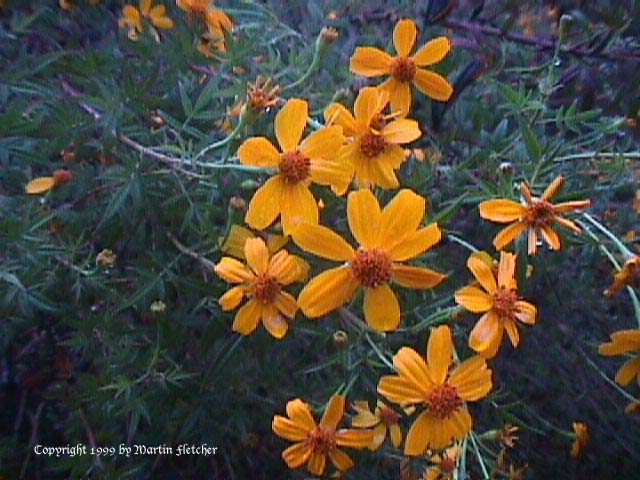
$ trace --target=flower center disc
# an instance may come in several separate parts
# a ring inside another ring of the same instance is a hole
[[[297,150],[295,150],[283,154],[279,164],[279,169],[280,173],[286,182],[293,184],[296,184],[307,179],[309,177],[311,164],[310,159]]]
[[[392,76],[398,80],[405,83],[412,81],[415,75],[416,71],[416,67],[414,62],[411,58],[401,57],[396,57],[393,61],[391,69]]]
[[[262,275],[257,278],[253,287],[253,295],[255,299],[264,304],[273,303],[277,294],[281,291],[281,287],[275,278],[266,275]]]
[[[440,418],[445,418],[462,406],[463,401],[459,395],[455,386],[446,383],[435,388],[430,394],[427,399],[427,403],[431,412]]]
[[[380,135],[376,135],[372,133],[366,133],[361,137],[360,144],[360,150],[366,157],[370,158],[374,158],[381,154],[385,150],[388,145],[385,139]]]
[[[516,303],[518,299],[516,292],[501,287],[494,295],[493,302],[493,308],[497,313],[501,319],[508,319],[514,317],[516,310]]]
[[[392,276],[392,266],[391,261],[386,253],[376,248],[371,250],[361,250],[357,252],[356,256],[351,265],[352,272],[354,275],[364,287],[373,288],[389,281]]]
[[[547,223],[547,222],[554,214],[554,206],[545,200],[537,200],[528,208],[527,217],[527,222],[531,225],[540,226]]]
[[[336,441],[335,430],[320,426],[318,426],[308,434],[307,442],[311,445],[314,452],[319,452],[325,455],[332,451],[336,448]]]

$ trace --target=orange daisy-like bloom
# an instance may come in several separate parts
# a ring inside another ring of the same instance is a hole
[[[168,29],[173,28],[174,24],[172,20],[166,15],[166,7],[163,5],[153,5],[153,0],[140,0],[138,9],[132,5],[124,5],[122,12],[123,16],[119,19],[118,23],[121,28],[128,28],[128,35],[131,40],[137,40],[139,36],[144,30],[143,19],[147,18],[155,28]]]
[[[589,437],[588,428],[586,424],[582,422],[574,422],[573,427],[575,434],[575,440],[572,445],[571,454],[572,457],[576,458],[580,455],[582,451],[589,441]]]
[[[466,286],[458,290],[455,294],[455,301],[471,312],[478,313],[484,313],[471,332],[469,338],[469,346],[485,358],[491,358],[495,356],[501,343],[505,329],[513,346],[517,347],[519,343],[519,334],[516,324],[518,320],[526,324],[531,325],[535,323],[537,310],[533,305],[520,299],[517,290],[517,282],[515,278],[516,255],[502,251],[496,275],[493,270],[491,262],[478,255],[471,255],[466,264],[482,288],[472,285]]]
[[[54,171],[52,176],[38,177],[29,181],[25,187],[25,192],[32,195],[45,193],[60,185],[67,183],[73,179],[73,173],[68,170],[60,169],[55,171]]]
[[[356,250],[340,236],[324,226],[307,224],[299,226],[293,233],[292,238],[300,248],[326,259],[344,262],[340,267],[328,269],[312,279],[300,293],[297,303],[308,318],[320,317],[340,307],[350,300],[359,286],[364,287],[364,317],[370,326],[379,331],[395,330],[400,322],[400,307],[397,299],[389,284],[393,281],[406,288],[425,289],[434,287],[444,279],[445,275],[427,268],[404,265],[402,262],[421,255],[441,239],[441,231],[435,223],[419,229],[425,213],[426,203],[424,198],[407,189],[402,190],[381,210],[376,197],[367,189],[349,193],[347,204],[347,216],[350,229],[360,247]]]
[[[337,447],[349,447],[359,449],[365,448],[371,443],[373,436],[373,431],[356,429],[337,429],[344,413],[345,399],[342,395],[334,395],[330,400],[319,425],[314,419],[311,413],[309,405],[299,399],[295,399],[288,402],[286,407],[287,417],[275,415],[272,424],[272,429],[278,436],[295,443],[282,452],[282,457],[290,469],[295,469],[307,463],[308,470],[313,474],[319,476],[323,474],[325,470],[327,456],[338,470],[345,471],[351,468],[354,464],[350,457]]]
[[[615,356],[634,352],[635,355],[625,363],[618,371],[615,378],[616,382],[624,386],[628,385],[635,377],[640,385],[640,354],[640,329],[634,330],[623,330],[615,332],[610,337],[612,341],[600,345],[599,350],[600,355],[607,356]]]
[[[626,286],[630,286],[637,289],[640,289],[640,256],[636,255],[627,260],[624,264],[621,270],[615,273],[613,283],[604,293],[608,296],[612,296]]]
[[[288,324],[284,317],[293,319],[298,307],[294,297],[283,290],[283,287],[306,278],[308,267],[305,262],[283,249],[271,256],[264,241],[259,238],[252,238],[245,241],[244,250],[248,265],[234,258],[224,256],[214,268],[215,272],[226,281],[237,285],[226,292],[218,301],[224,311],[234,310],[247,295],[250,299],[236,314],[232,329],[244,336],[254,332],[261,318],[264,326],[271,335],[278,339],[283,338],[288,329]]]
[[[212,0],[176,0],[176,3],[179,8],[185,11],[190,15],[204,16],[209,9],[211,8],[213,3]]]
[[[430,41],[420,48],[414,55],[410,56],[416,41],[417,29],[415,22],[409,19],[402,19],[395,25],[393,36],[393,41],[397,56],[393,57],[384,51],[374,47],[358,47],[351,58],[350,67],[352,72],[368,77],[390,75],[390,78],[378,87],[389,93],[392,111],[399,112],[405,115],[409,112],[411,104],[411,84],[415,85],[419,90],[434,99],[441,101],[447,101],[453,93],[453,88],[446,78],[432,71],[421,68],[430,66],[440,62],[445,58],[451,49],[451,41],[445,37],[438,37]]]
[[[481,217],[499,223],[511,223],[494,238],[493,243],[497,250],[501,250],[528,229],[528,254],[535,254],[538,246],[538,236],[540,235],[553,250],[559,250],[561,246],[560,238],[551,225],[557,223],[577,233],[581,232],[580,228],[572,221],[561,216],[560,214],[574,210],[589,207],[590,200],[579,200],[553,204],[549,201],[560,189],[564,181],[563,176],[558,176],[546,189],[540,198],[533,197],[529,187],[525,182],[521,183],[521,193],[526,203],[522,204],[510,199],[494,199],[481,202],[479,206]]]
[[[232,33],[234,24],[230,17],[223,11],[219,9],[210,9],[205,13],[204,18],[208,31],[203,35],[197,49],[206,56],[211,57],[215,57],[215,51],[226,52],[227,48],[225,33]]]
[[[349,169],[344,164],[334,160],[335,154],[343,143],[342,127],[336,126],[325,127],[312,133],[301,143],[301,139],[308,120],[308,102],[298,99],[290,99],[275,117],[275,134],[282,152],[276,149],[270,141],[263,137],[248,138],[238,149],[238,157],[242,164],[275,168],[279,171],[256,191],[249,205],[245,220],[253,228],[261,230],[269,226],[280,215],[285,236],[290,234],[298,223],[318,223],[319,217],[317,203],[309,188],[311,182],[331,186],[334,192],[340,195],[346,191],[351,180]]]
[[[432,329],[428,342],[426,361],[418,352],[408,347],[401,348],[393,358],[393,363],[398,375],[383,376],[378,383],[378,393],[395,403],[402,405],[423,405],[427,408],[416,419],[406,436],[404,451],[405,455],[417,456],[423,454],[427,448],[438,450],[444,448],[454,440],[462,440],[472,428],[472,418],[464,401],[475,401],[486,396],[492,387],[491,372],[484,358],[475,356],[461,363],[451,371],[453,346],[451,331],[447,325]]]
[[[341,125],[348,142],[339,153],[340,161],[348,165],[355,173],[356,184],[364,187],[377,186],[387,189],[398,188],[399,184],[395,172],[407,158],[401,145],[414,141],[420,137],[421,133],[417,122],[409,119],[398,119],[389,121],[393,116],[386,116],[382,114],[389,101],[389,93],[372,87],[364,87],[359,93],[354,104],[354,117],[343,105],[336,103],[330,105],[324,112],[326,123]]]
[[[380,400],[377,401],[376,407],[374,412],[372,412],[367,401],[355,401],[353,407],[358,414],[352,419],[352,426],[359,428],[370,428],[374,427],[374,436],[372,441],[368,448],[373,451],[378,449],[384,441],[388,432],[393,446],[398,448],[402,441],[402,431],[399,422],[402,417],[400,413],[390,407]]]

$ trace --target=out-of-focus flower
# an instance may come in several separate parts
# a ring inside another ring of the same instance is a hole
[[[393,42],[397,55],[393,57],[387,53],[375,47],[357,47],[351,58],[350,67],[352,72],[368,77],[387,75],[391,77],[378,87],[388,92],[390,96],[391,107],[393,112],[401,112],[404,116],[409,112],[411,105],[411,84],[415,85],[419,90],[434,99],[441,101],[447,101],[453,93],[453,88],[446,78],[435,72],[421,68],[431,66],[442,61],[447,55],[451,49],[451,41],[445,37],[438,37],[428,42],[417,51],[414,55],[410,56],[416,41],[418,32],[415,22],[410,19],[403,19],[396,24],[393,34]]]
[[[497,438],[500,443],[504,446],[510,448],[514,448],[518,438],[517,434],[519,430],[517,426],[507,423],[502,429],[497,432]]]
[[[400,413],[390,407],[380,400],[377,401],[375,411],[372,412],[366,400],[354,401],[353,407],[357,414],[352,421],[352,426],[359,428],[374,428],[374,437],[368,448],[373,451],[378,449],[384,441],[388,431],[392,445],[397,448],[401,445],[402,439],[402,431],[399,422],[402,417]]]
[[[485,358],[493,358],[499,349],[505,329],[513,346],[517,347],[519,343],[519,334],[516,324],[517,320],[529,325],[535,324],[537,310],[533,305],[520,299],[517,290],[517,282],[515,278],[516,255],[506,252],[501,252],[500,262],[497,269],[497,273],[493,272],[492,266],[475,255],[470,256],[467,262],[468,267],[482,288],[472,285],[464,286],[455,293],[455,301],[471,312],[484,313],[471,332],[469,338],[469,346]]]
[[[351,458],[338,447],[347,447],[361,449],[365,448],[371,443],[374,431],[357,429],[337,429],[344,414],[345,398],[340,395],[334,395],[330,401],[319,424],[317,424],[311,413],[309,405],[300,399],[295,399],[288,402],[286,408],[287,416],[274,415],[272,429],[278,436],[295,443],[283,451],[282,457],[290,469],[300,468],[305,462],[310,473],[319,476],[324,474],[327,456],[339,471],[345,471],[351,468],[354,464]]]
[[[190,17],[197,16],[202,16],[203,18],[206,13],[213,5],[213,0],[175,0],[178,7],[188,13]]]
[[[219,9],[210,9],[205,12],[204,18],[207,28],[207,32],[203,35],[197,49],[204,55],[208,57],[217,57],[216,52],[227,52],[227,47],[225,33],[232,33],[234,25],[232,19],[223,11]]]
[[[453,474],[457,466],[460,450],[458,445],[454,444],[442,452],[434,454],[429,456],[429,461],[434,465],[428,468],[424,471],[422,479],[425,480],[448,480],[453,478]]]
[[[617,373],[615,378],[616,382],[624,386],[628,385],[636,376],[640,385],[640,351],[640,328],[633,330],[623,330],[615,332],[610,336],[611,341],[600,345],[599,350],[600,355],[607,356],[614,356],[632,353],[633,357],[624,363]]]
[[[427,407],[414,422],[406,436],[404,451],[405,455],[416,456],[423,455],[427,448],[438,450],[444,448],[454,440],[462,440],[472,428],[472,418],[465,402],[476,401],[486,396],[492,388],[491,371],[482,357],[475,356],[461,363],[451,370],[453,346],[451,331],[447,325],[432,329],[428,342],[426,360],[418,352],[408,347],[401,348],[392,359],[397,375],[382,376],[378,384],[378,393],[395,403],[405,406],[410,405],[422,405]]]
[[[257,116],[261,115],[279,104],[283,100],[278,96],[282,89],[278,84],[274,83],[272,78],[259,75],[256,79],[254,83],[247,83],[247,95],[246,106],[253,114]]]
[[[150,306],[150,311],[153,313],[162,313],[166,311],[166,304],[159,300],[155,300]]]
[[[612,285],[604,291],[604,294],[608,296],[612,296],[618,292],[626,286],[630,286],[633,288],[640,289],[640,255],[635,255],[627,260],[624,264],[621,270],[615,273]]]
[[[417,121],[406,119],[393,119],[393,115],[386,115],[382,113],[389,101],[389,92],[371,87],[365,87],[359,93],[354,104],[354,116],[340,103],[332,103],[324,112],[325,122],[342,126],[347,142],[341,149],[338,155],[340,161],[355,171],[355,180],[358,185],[364,187],[378,186],[387,189],[399,188],[399,183],[395,173],[406,159],[404,151],[401,145],[412,142],[422,136]]]
[[[96,258],[96,262],[103,267],[108,268],[113,268],[116,262],[117,256],[111,249],[104,249],[100,251]]]
[[[575,440],[572,445],[571,452],[572,457],[576,458],[580,455],[582,451],[589,441],[589,437],[588,428],[586,424],[582,422],[573,422],[573,429],[575,433]]]
[[[280,216],[285,235],[290,235],[296,225],[302,223],[317,224],[320,218],[316,201],[309,188],[311,183],[330,185],[335,193],[340,194],[345,192],[351,180],[349,169],[341,162],[335,160],[335,154],[343,143],[342,127],[336,126],[325,127],[310,134],[301,142],[308,118],[308,102],[298,99],[290,99],[275,117],[275,134],[280,148],[280,152],[266,137],[253,137],[246,140],[238,150],[239,163],[277,169],[277,173],[269,179],[256,192],[250,202],[245,220],[253,229],[264,230]]]
[[[73,178],[73,173],[68,170],[60,169],[53,172],[52,176],[39,177],[29,181],[25,187],[25,192],[28,194],[40,194],[45,193],[58,186],[68,182]]]
[[[74,6],[74,3],[70,0],[59,0],[59,5],[63,10],[68,11],[72,10]],[[88,0],[88,3],[93,6],[95,6],[99,4],[100,0]],[[0,6],[2,6],[3,2],[4,1],[0,1]]]
[[[146,17],[153,27],[163,29],[171,29],[174,25],[173,20],[166,15],[166,7],[163,5],[153,5],[153,0],[140,0],[138,8],[132,5],[124,5],[122,12],[122,16],[118,22],[119,28],[128,28],[128,37],[132,40],[137,40],[139,36],[144,30],[144,25],[143,21]]]
[[[558,176],[546,189],[540,198],[532,196],[529,186],[525,182],[521,182],[521,193],[525,203],[524,205],[513,200],[507,199],[494,199],[481,202],[479,206],[481,217],[499,223],[511,223],[494,238],[493,243],[496,249],[501,250],[528,229],[528,254],[535,254],[538,246],[538,239],[540,235],[553,250],[559,250],[561,246],[560,238],[551,225],[557,223],[577,233],[582,231],[572,220],[564,218],[561,214],[578,209],[587,208],[590,204],[590,200],[578,200],[553,204],[549,201],[560,189],[564,181],[563,176]]]
[[[247,265],[232,257],[223,257],[214,269],[219,276],[235,286],[229,290],[218,300],[224,312],[232,310],[239,306],[246,296],[250,300],[237,311],[232,330],[247,336],[256,329],[260,320],[271,335],[278,339],[283,338],[289,328],[285,317],[293,319],[298,308],[295,298],[282,288],[303,279],[303,273],[299,266],[299,259],[282,249],[271,256],[262,238],[252,238],[245,241],[244,248]]]
[[[360,286],[364,288],[364,318],[370,326],[379,331],[394,331],[400,323],[400,308],[398,300],[390,285],[392,281],[406,288],[419,289],[429,289],[440,283],[447,276],[427,268],[404,265],[407,260],[417,257],[438,243],[441,237],[441,231],[435,223],[419,229],[425,213],[425,199],[408,189],[401,190],[382,210],[374,194],[366,188],[349,194],[347,202],[347,216],[350,229],[359,245],[357,250],[329,228],[320,225],[302,224],[293,232],[292,238],[299,247],[306,251],[327,259],[344,263],[337,267],[326,270],[311,280],[298,296],[299,307],[308,318],[320,317],[338,308],[348,302]]]

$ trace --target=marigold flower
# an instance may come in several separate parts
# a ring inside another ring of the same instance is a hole
[[[634,330],[623,330],[615,332],[610,336],[611,341],[600,345],[599,350],[600,355],[607,356],[615,356],[634,352],[634,356],[625,363],[618,371],[615,378],[616,382],[624,386],[628,385],[636,376],[640,385],[640,354],[640,329]]]
[[[365,448],[371,443],[373,436],[373,431],[356,429],[337,429],[344,413],[345,398],[340,395],[334,395],[330,400],[319,425],[314,419],[311,413],[309,405],[300,399],[295,399],[288,402],[286,407],[287,417],[275,415],[272,424],[272,429],[278,436],[295,443],[282,452],[282,457],[290,469],[294,469],[300,467],[306,463],[308,469],[312,474],[320,476],[325,472],[327,455],[338,470],[345,471],[351,468],[354,464],[351,458],[338,447],[347,447],[359,449]]]
[[[374,436],[371,443],[368,447],[372,451],[377,450],[381,446],[389,432],[390,439],[393,446],[397,448],[401,445],[402,439],[402,431],[399,422],[402,417],[401,413],[398,412],[380,400],[377,401],[375,411],[372,412],[367,401],[363,400],[354,402],[353,407],[357,414],[352,421],[352,426],[359,428],[370,428],[374,427]]]
[[[166,29],[173,28],[174,24],[172,20],[166,15],[166,7],[163,5],[153,5],[153,0],[140,0],[138,9],[132,5],[124,5],[122,12],[122,16],[118,22],[119,28],[128,28],[128,37],[132,40],[137,40],[139,36],[144,30],[143,18],[147,18],[152,25],[157,28]]]
[[[560,238],[550,224],[557,223],[577,233],[581,232],[580,228],[572,221],[559,215],[576,209],[587,208],[590,204],[590,200],[578,200],[553,204],[549,201],[560,189],[564,181],[563,176],[558,176],[546,189],[540,198],[532,196],[529,186],[525,182],[521,182],[521,193],[526,203],[522,204],[510,199],[494,199],[481,202],[479,206],[481,217],[499,223],[511,223],[494,238],[493,243],[497,250],[501,250],[528,229],[528,254],[535,254],[538,246],[538,236],[540,235],[553,250],[559,250],[561,246]]]
[[[417,140],[421,135],[417,121],[407,119],[392,119],[394,115],[382,115],[389,101],[388,93],[372,87],[364,87],[359,93],[354,104],[354,116],[340,103],[332,103],[324,112],[325,121],[329,124],[341,125],[348,142],[339,152],[340,161],[348,164],[355,172],[355,179],[358,186],[369,187],[376,185],[387,189],[398,188],[399,184],[395,172],[407,158],[401,145]]]
[[[532,326],[536,320],[536,307],[520,299],[517,290],[517,282],[515,276],[516,260],[517,256],[507,252],[501,252],[500,261],[496,272],[492,269],[492,265],[477,255],[470,256],[467,262],[468,267],[482,288],[472,285],[463,287],[455,293],[455,302],[470,311],[477,313],[484,313],[471,332],[469,338],[469,346],[485,358],[491,358],[495,356],[501,343],[505,329],[513,346],[517,347],[519,343],[519,334],[516,324],[516,320]]]
[[[306,275],[306,269],[300,269],[300,259],[284,250],[280,250],[273,255],[270,254],[264,241],[258,237],[246,240],[244,247],[247,265],[234,258],[224,256],[214,268],[215,272],[226,281],[237,285],[230,289],[218,300],[224,312],[235,309],[247,295],[250,299],[236,314],[232,329],[244,336],[254,332],[261,318],[264,326],[271,335],[279,339],[285,336],[289,326],[285,318],[293,319],[298,309],[295,298],[282,288],[296,281],[301,281]]]
[[[575,433],[575,440],[572,445],[571,454],[572,457],[576,458],[580,455],[582,451],[589,441],[589,437],[588,428],[586,424],[582,422],[573,422],[573,429]]]
[[[430,66],[440,62],[445,58],[451,49],[451,41],[445,37],[438,37],[426,43],[412,57],[410,54],[415,44],[418,32],[415,22],[410,19],[403,19],[396,24],[393,34],[393,42],[397,55],[393,57],[382,50],[374,47],[357,47],[350,61],[351,72],[368,77],[387,75],[391,77],[378,87],[388,92],[390,96],[392,112],[402,112],[403,116],[409,112],[411,104],[411,84],[415,85],[420,91],[432,98],[441,101],[447,101],[453,93],[453,88],[446,78],[437,73],[421,68]]]
[[[318,223],[319,217],[317,203],[309,188],[311,182],[324,185],[330,185],[334,192],[340,195],[346,191],[351,180],[349,169],[343,164],[333,159],[343,142],[342,128],[338,126],[325,127],[312,133],[301,143],[301,139],[308,120],[308,102],[298,99],[290,99],[275,117],[275,133],[281,151],[277,150],[271,142],[264,137],[255,137],[247,139],[238,150],[238,157],[242,164],[275,168],[279,171],[256,191],[249,205],[245,220],[251,227],[261,230],[269,226],[280,216],[285,235],[289,235],[298,223]]]
[[[207,33],[203,35],[197,49],[204,55],[208,57],[216,57],[215,51],[223,52],[227,52],[227,46],[225,32],[232,33],[234,24],[230,17],[223,11],[219,9],[208,9],[204,15],[204,19],[208,29]]]
[[[25,192],[28,194],[40,194],[45,193],[51,190],[55,187],[69,182],[73,178],[73,174],[71,171],[63,169],[58,169],[53,172],[52,176],[38,177],[29,181],[25,187]]]
[[[426,361],[418,352],[408,347],[401,348],[392,359],[397,375],[384,376],[380,379],[377,390],[382,395],[392,402],[402,405],[423,405],[427,408],[416,419],[407,434],[404,451],[405,455],[417,456],[423,454],[427,448],[438,450],[444,448],[454,440],[462,440],[472,428],[472,419],[465,402],[478,400],[486,396],[492,387],[491,372],[484,358],[475,356],[461,363],[451,371],[453,346],[451,331],[447,325],[432,329],[428,342]]]
[[[615,273],[612,285],[604,291],[604,294],[608,296],[612,296],[626,286],[630,286],[637,289],[640,289],[640,256],[636,255],[627,260],[624,264],[621,270]]]
[[[360,247],[356,250],[340,236],[324,226],[308,224],[300,225],[293,233],[292,238],[301,249],[330,260],[345,262],[341,266],[324,271],[311,280],[298,296],[298,304],[305,315],[310,318],[320,317],[340,307],[350,300],[359,286],[364,287],[364,317],[370,326],[379,331],[395,330],[400,322],[400,307],[397,299],[389,284],[394,282],[406,288],[425,289],[434,287],[444,279],[445,275],[427,268],[404,265],[405,261],[420,255],[437,243],[441,237],[440,229],[435,223],[419,229],[425,213],[425,199],[408,189],[402,190],[381,210],[376,197],[367,189],[349,193],[347,204],[347,214],[349,227]]]
[[[187,12],[191,16],[200,16],[204,17],[207,11],[212,7],[213,1],[211,0],[176,0],[176,3],[179,8]]]
[[[435,465],[426,469],[423,474],[423,480],[448,480],[452,478],[457,465],[460,453],[460,449],[458,445],[454,444],[441,453],[432,455],[429,457],[429,461]]]

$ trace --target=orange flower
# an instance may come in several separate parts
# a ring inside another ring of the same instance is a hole
[[[430,41],[423,46],[413,55],[409,56],[415,44],[417,35],[417,28],[415,22],[409,19],[402,19],[395,25],[393,36],[393,41],[397,56],[393,57],[387,53],[375,47],[358,47],[351,58],[350,67],[352,72],[368,77],[390,75],[390,78],[378,87],[389,93],[393,112],[401,112],[404,116],[409,112],[411,104],[411,84],[415,85],[419,90],[434,99],[441,101],[447,101],[453,93],[453,88],[445,78],[438,74],[419,67],[427,67],[440,62],[445,58],[451,49],[451,41],[445,37],[438,37]]]
[[[573,427],[575,434],[575,440],[572,445],[571,454],[572,457],[576,458],[580,455],[582,451],[589,441],[589,437],[588,428],[586,424],[582,422],[574,422]]]
[[[308,268],[301,268],[302,260],[284,250],[277,251],[274,255],[270,255],[265,242],[259,238],[252,238],[245,241],[244,250],[248,265],[230,257],[223,257],[214,268],[215,272],[226,281],[237,285],[226,292],[218,301],[224,311],[234,310],[247,295],[250,299],[236,314],[232,330],[247,336],[255,330],[260,320],[271,335],[279,339],[285,336],[289,325],[283,316],[293,320],[298,307],[294,297],[281,288],[306,277]]]
[[[440,240],[441,233],[436,223],[419,229],[425,213],[426,203],[424,198],[407,189],[402,190],[381,210],[376,197],[367,189],[349,193],[347,204],[347,216],[350,229],[360,247],[356,250],[340,236],[324,226],[308,224],[299,226],[293,233],[292,238],[297,245],[304,250],[327,259],[344,262],[340,267],[328,269],[312,279],[299,295],[298,304],[305,315],[310,318],[320,317],[340,307],[350,300],[359,286],[364,287],[364,315],[367,322],[372,328],[381,331],[395,330],[400,322],[400,307],[397,299],[389,284],[394,282],[407,288],[422,289],[432,288],[444,279],[445,275],[427,268],[408,266],[402,263],[425,252]]]
[[[232,225],[226,238],[221,236],[218,240],[219,247],[224,253],[240,259],[245,260],[244,246],[247,240],[256,237],[252,231],[239,225]],[[272,254],[284,247],[287,242],[287,238],[281,235],[271,234],[260,235],[266,243],[269,253]],[[305,264],[307,263],[295,256]]]
[[[197,49],[204,55],[208,57],[215,57],[215,51],[226,52],[227,48],[225,33],[232,33],[234,25],[232,20],[226,13],[219,9],[210,9],[205,13],[204,17],[208,30],[202,37]]]
[[[348,447],[360,449],[367,447],[371,443],[373,436],[373,431],[369,430],[343,429],[337,429],[344,413],[345,398],[340,395],[333,395],[318,426],[311,413],[309,405],[299,399],[295,399],[288,402],[286,407],[287,417],[277,415],[273,418],[272,429],[277,435],[285,439],[296,443],[283,451],[282,457],[290,469],[295,469],[307,463],[308,470],[313,474],[319,476],[323,474],[325,470],[327,456],[338,470],[345,471],[354,466],[353,462],[349,456],[337,447]]]
[[[496,249],[501,250],[518,237],[528,228],[528,254],[536,254],[538,238],[539,234],[553,250],[559,250],[561,246],[559,235],[552,229],[551,224],[557,223],[577,233],[581,232],[580,228],[572,221],[559,215],[576,209],[587,208],[590,204],[590,200],[583,200],[571,201],[555,204],[550,203],[550,199],[554,196],[561,187],[564,181],[563,176],[558,176],[546,189],[540,198],[533,197],[529,187],[525,182],[521,183],[521,193],[526,203],[524,205],[509,199],[494,199],[481,202],[479,206],[481,217],[499,223],[511,223],[494,238],[493,243]]]
[[[238,149],[238,157],[242,164],[275,168],[279,171],[256,191],[249,205],[245,220],[251,227],[260,230],[265,229],[281,216],[285,236],[290,234],[298,223],[318,223],[319,217],[317,203],[309,188],[311,182],[330,186],[338,194],[344,194],[350,182],[350,174],[348,168],[333,159],[343,141],[342,127],[336,126],[326,127],[312,133],[300,143],[308,118],[308,103],[299,99],[290,99],[275,117],[275,134],[282,152],[276,149],[270,141],[263,137],[248,138]]]
[[[423,454],[427,448],[442,449],[455,440],[462,440],[472,428],[472,419],[464,401],[475,401],[486,396],[492,387],[491,372],[487,367],[486,360],[479,356],[475,356],[461,363],[451,371],[453,346],[451,331],[447,325],[432,329],[428,342],[426,361],[418,352],[408,347],[401,348],[393,358],[393,363],[398,375],[383,376],[378,383],[378,393],[395,403],[402,405],[423,405],[427,408],[417,418],[407,434],[404,451],[405,455],[418,456]]]
[[[137,40],[139,36],[144,30],[143,18],[147,18],[155,28],[168,29],[173,28],[174,24],[172,20],[166,15],[166,7],[163,5],[153,5],[153,0],[140,0],[138,9],[132,5],[124,5],[122,12],[122,16],[118,22],[119,28],[128,28],[128,35],[131,40]]]
[[[72,180],[73,174],[70,170],[59,169],[53,172],[52,176],[42,177],[38,177],[29,181],[25,187],[25,192],[28,194],[40,194],[45,193],[51,190],[55,187],[66,183]]]
[[[599,350],[600,355],[607,356],[614,356],[634,352],[636,355],[627,361],[618,371],[615,378],[616,382],[624,386],[628,385],[636,376],[640,385],[640,355],[637,355],[640,351],[640,329],[634,330],[623,330],[615,332],[610,337],[612,341],[600,345]]]
[[[477,255],[470,256],[467,262],[468,267],[482,288],[472,285],[466,286],[458,290],[455,294],[455,301],[471,312],[484,313],[471,332],[469,338],[469,346],[485,358],[491,358],[495,356],[501,343],[505,329],[513,346],[517,348],[519,341],[519,334],[516,324],[517,320],[530,325],[535,324],[537,311],[534,305],[519,299],[517,291],[517,282],[515,278],[516,255],[506,252],[501,252],[500,262],[495,274],[491,264]]]
[[[636,255],[627,260],[624,264],[621,270],[615,273],[612,285],[604,293],[608,296],[612,296],[626,286],[630,286],[637,289],[640,288],[640,256]]]
[[[388,431],[393,446],[398,448],[402,441],[402,431],[399,422],[403,416],[380,400],[377,401],[376,407],[374,412],[372,412],[367,401],[354,401],[353,407],[358,414],[352,419],[352,426],[359,428],[368,428],[375,427],[374,432],[374,436],[371,443],[368,447],[372,451],[377,450],[381,446],[385,439]]]
[[[417,121],[406,119],[398,119],[388,122],[392,116],[386,116],[382,114],[389,101],[388,93],[372,87],[365,87],[359,93],[354,104],[355,117],[342,105],[337,103],[331,104],[324,112],[325,121],[329,124],[341,125],[348,142],[339,153],[340,160],[348,164],[355,172],[356,183],[360,186],[367,187],[376,185],[387,189],[398,188],[399,183],[395,173],[406,159],[404,151],[400,145],[411,142],[419,138],[421,134]]]
[[[447,480],[451,479],[457,466],[460,453],[460,450],[457,444],[453,445],[440,454],[431,455],[429,459],[431,463],[436,464],[433,466],[428,468],[423,474],[423,480]]]
[[[185,11],[190,15],[196,15],[204,17],[206,13],[212,6],[212,0],[176,0],[176,3],[179,8]]]

